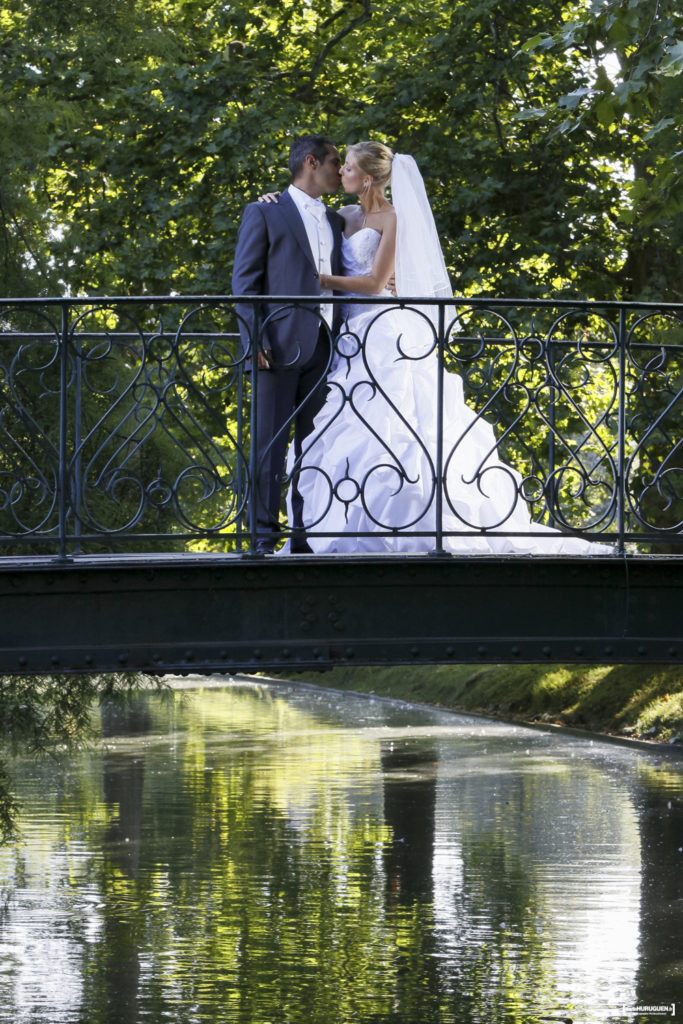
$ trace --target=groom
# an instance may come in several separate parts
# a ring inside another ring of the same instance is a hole
[[[260,320],[252,306],[239,305],[241,343],[258,367],[257,394],[257,478],[252,483],[250,515],[255,515],[258,553],[272,553],[278,535],[282,477],[290,425],[293,419],[295,452],[298,459],[304,438],[312,431],[313,419],[324,403],[331,344],[341,322],[341,306],[325,303],[319,280],[320,273],[341,274],[342,217],[326,208],[319,197],[338,191],[340,180],[340,154],[331,140],[319,135],[307,135],[296,140],[290,148],[289,161],[292,183],[275,204],[250,203],[245,209],[238,236],[232,281],[234,295],[320,296],[324,302],[302,306],[266,304]],[[292,552],[310,550],[303,536],[302,503],[295,487],[293,494]]]

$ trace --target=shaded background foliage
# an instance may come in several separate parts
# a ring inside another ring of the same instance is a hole
[[[2,77],[0,180],[0,264],[4,294],[228,292],[233,248],[242,207],[262,190],[287,184],[286,153],[291,137],[304,130],[322,130],[343,144],[371,135],[416,156],[426,176],[456,293],[680,300],[683,291],[681,249],[683,192],[680,165],[683,76],[683,14],[666,0],[583,0],[571,4],[542,0],[386,2],[323,0],[220,3],[209,0],[110,0],[104,4],[67,0],[8,0],[0,14]]]

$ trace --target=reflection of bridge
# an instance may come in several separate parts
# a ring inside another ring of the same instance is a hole
[[[683,308],[679,306],[464,300],[454,311],[421,301],[420,311],[433,334],[435,416],[441,425],[441,376],[447,369],[461,374],[470,406],[495,427],[501,457],[521,475],[511,503],[525,502],[534,519],[575,535],[610,541],[614,555],[573,557],[444,555],[450,536],[481,537],[465,519],[445,530],[443,512],[453,510],[447,471],[457,465],[458,443],[427,454],[432,481],[423,554],[261,557],[252,554],[255,536],[248,519],[249,497],[258,478],[259,453],[250,444],[251,378],[238,345],[235,306],[231,298],[167,298],[5,301],[0,307],[0,609],[0,672],[137,668],[194,672],[357,663],[480,661],[680,661],[683,657],[683,409]],[[376,532],[398,541],[421,530],[419,521],[408,528],[380,521]]]

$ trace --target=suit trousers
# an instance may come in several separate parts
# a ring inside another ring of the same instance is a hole
[[[274,367],[258,371],[257,394],[257,477],[255,483],[256,519],[258,533],[262,535],[278,534],[282,489],[283,471],[292,422],[294,426],[294,441],[296,458],[300,456],[304,439],[313,430],[313,421],[324,403],[327,391],[326,379],[331,361],[331,336],[327,327],[321,326],[313,355],[304,365],[285,368]],[[302,530],[302,502],[294,483],[292,498],[294,521],[288,525],[295,530]]]

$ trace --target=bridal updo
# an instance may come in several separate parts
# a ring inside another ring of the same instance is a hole
[[[380,142],[368,141],[362,141],[349,147],[346,153],[352,153],[361,172],[372,177],[374,183],[383,189],[389,184],[391,176],[393,153],[389,147]]]

